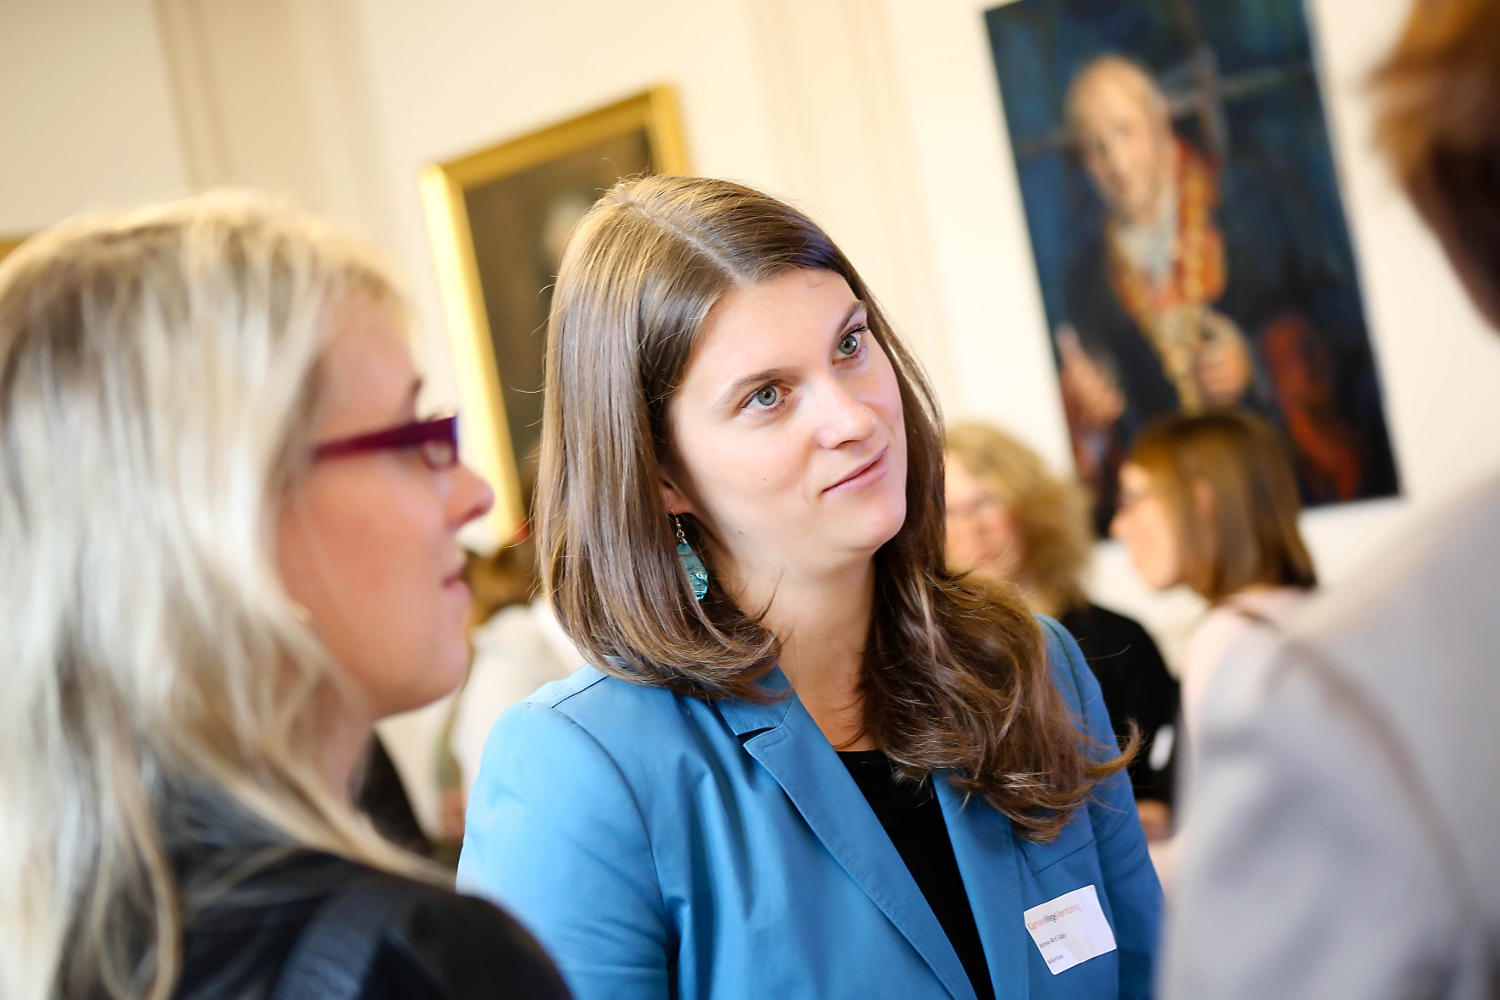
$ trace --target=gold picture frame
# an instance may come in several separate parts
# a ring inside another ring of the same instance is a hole
[[[526,522],[521,468],[540,433],[541,363],[545,353],[546,311],[557,258],[572,224],[615,180],[640,173],[687,174],[688,163],[672,88],[659,87],[532,133],[422,170],[420,184],[436,265],[462,409],[465,459],[495,487],[496,503],[485,524],[491,542],[503,545],[513,540]]]
[[[27,237],[23,235],[9,236],[0,235],[0,259],[4,258],[23,243]]]

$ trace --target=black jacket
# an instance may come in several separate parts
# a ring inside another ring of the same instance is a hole
[[[1137,621],[1096,605],[1087,604],[1069,609],[1058,619],[1074,636],[1098,682],[1113,727],[1123,746],[1130,722],[1135,721],[1143,742],[1129,769],[1135,797],[1173,803],[1176,750],[1170,749],[1160,769],[1151,766],[1156,740],[1170,740],[1175,747],[1180,695],[1178,682],[1169,673],[1157,645]]]
[[[174,996],[178,1000],[420,1000],[515,998],[523,1000],[566,1000],[569,994],[556,968],[533,938],[510,917],[488,902],[376,869],[335,856],[281,845],[224,810],[215,815],[194,808],[198,821],[174,831],[191,833],[172,848],[184,918],[183,969]]]

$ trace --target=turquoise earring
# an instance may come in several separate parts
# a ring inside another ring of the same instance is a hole
[[[687,540],[678,515],[670,514],[675,527],[677,540],[676,553],[689,582],[695,600],[701,602],[708,591],[708,575],[704,564]]]

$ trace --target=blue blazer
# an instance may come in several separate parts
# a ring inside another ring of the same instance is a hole
[[[713,703],[619,680],[586,666],[507,711],[489,735],[470,805],[458,876],[460,887],[494,898],[527,924],[559,964],[577,1000],[755,1000],[909,998],[974,1000],[975,994],[957,955],[900,856],[832,747],[793,693],[768,706],[730,699]],[[964,799],[941,775],[935,784],[998,999],[1149,997],[1162,902],[1124,770],[1101,784],[1055,840],[1041,845],[1021,839],[1005,816],[979,798]],[[1119,947],[1053,976],[1023,923],[1022,911],[1093,884]],[[1072,638],[1052,620],[1042,618],[1048,654],[1061,694],[1089,737],[1110,753],[1116,742],[1097,685]],[[765,682],[775,690],[788,687],[778,669]]]

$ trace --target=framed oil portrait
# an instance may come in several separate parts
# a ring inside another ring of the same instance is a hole
[[[1118,470],[1140,428],[1164,414],[1232,405],[1255,411],[1276,426],[1295,468],[1305,504],[1315,505],[1394,495],[1399,485],[1327,125],[1303,0],[1018,0],[987,11],[985,16],[1077,467],[1097,498],[1096,523],[1102,534],[1116,505]]]
[[[540,441],[547,320],[552,286],[566,241],[576,223],[600,195],[620,179],[647,173],[687,173],[688,166],[672,90],[664,86],[445,163],[429,165],[421,175],[421,188],[440,281],[462,407],[466,457],[495,487],[497,499],[486,526],[491,540],[502,545],[513,539],[526,520],[521,473]]]

